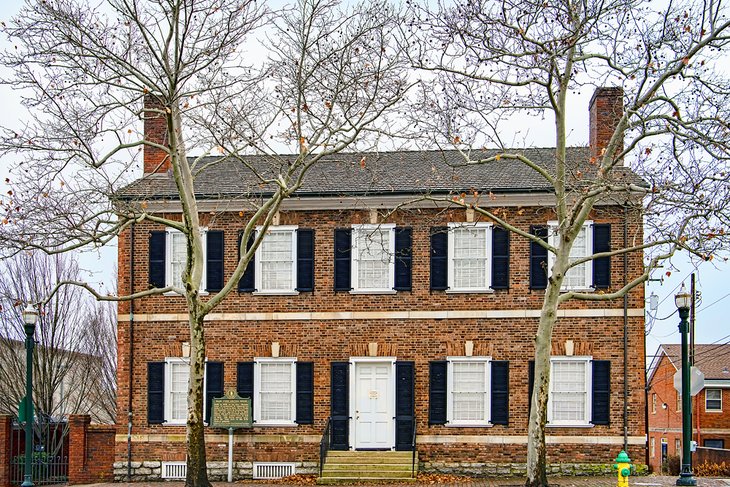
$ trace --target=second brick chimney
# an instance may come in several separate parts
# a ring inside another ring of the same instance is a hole
[[[165,115],[158,110],[164,110],[164,107],[157,98],[151,95],[147,95],[144,99],[144,110],[143,114],[144,130],[144,139],[162,145],[167,145],[168,141],[167,132],[167,124]],[[156,147],[145,145],[143,149],[143,166],[145,175],[153,173],[165,173],[171,168],[171,164],[169,154],[165,151]]]
[[[600,157],[607,146],[623,113],[623,89],[619,87],[598,87],[594,93],[589,105],[589,141],[591,157]],[[623,135],[616,151],[619,152],[623,150]]]

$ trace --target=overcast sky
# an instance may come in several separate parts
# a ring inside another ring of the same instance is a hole
[[[694,271],[697,275],[697,287],[703,297],[698,308],[696,330],[696,343],[727,343],[730,339],[730,326],[727,321],[730,314],[730,287],[727,272],[730,267],[720,259],[694,267],[684,256],[679,256],[652,277],[659,281],[650,282],[646,287],[647,298],[652,292],[658,296],[659,308],[653,315],[651,331],[646,340],[648,355],[653,355],[660,343],[678,343],[680,339],[677,328],[678,320],[673,297],[683,281],[689,289],[689,276]],[[90,272],[90,280],[106,288],[112,283],[116,265],[116,246],[100,253],[86,254],[81,258],[82,266]],[[586,145],[588,138],[588,114],[587,107],[591,92],[584,92],[573,95],[571,101],[574,115],[569,123],[571,145]],[[0,111],[0,126],[13,128],[23,119],[23,111],[18,100],[18,95],[9,86],[0,86],[0,97],[3,107]],[[553,146],[551,139],[551,120],[535,120],[534,127],[526,135],[535,146]],[[3,0],[0,10],[0,20],[8,22],[24,3],[20,0]],[[5,193],[4,181],[10,161],[0,159],[0,189]],[[3,37],[0,41],[0,48],[11,47]],[[8,75],[0,68],[2,78]]]

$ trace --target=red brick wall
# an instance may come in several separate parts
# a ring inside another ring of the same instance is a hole
[[[69,457],[68,480],[69,485],[109,482],[113,481],[113,474],[115,427],[107,425],[90,425],[90,415],[71,415],[69,419]]]
[[[592,157],[601,157],[612,136],[616,126],[623,113],[623,89],[616,87],[605,87],[596,89],[589,106],[589,144]],[[623,136],[617,150],[619,151],[623,150]]]
[[[163,114],[151,109],[160,110],[164,109],[152,95],[147,95],[144,100],[144,136],[145,140],[166,146],[167,140],[167,117]],[[143,149],[143,166],[144,174],[148,174],[156,172],[164,173],[171,168],[171,163],[168,152],[156,147],[145,145]]]
[[[11,453],[10,446],[12,430],[12,417],[9,415],[0,415],[0,487],[10,487],[11,483]]]

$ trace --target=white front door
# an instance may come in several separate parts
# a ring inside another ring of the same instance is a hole
[[[394,399],[393,362],[355,362],[354,387],[354,436],[355,440],[354,444],[356,449],[392,449],[394,445]]]

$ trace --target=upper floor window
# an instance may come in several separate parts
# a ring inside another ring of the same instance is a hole
[[[352,290],[357,291],[392,291],[394,286],[394,279],[395,261],[394,257],[395,237],[395,224],[382,224],[380,225],[353,225],[352,234]]]
[[[268,229],[255,255],[256,263],[256,288],[258,292],[267,293],[277,293],[296,292],[297,282],[297,255],[296,226],[275,226]],[[260,227],[257,231],[261,231]]]
[[[722,411],[722,389],[705,389],[705,407],[706,411]]]
[[[561,289],[568,290],[573,290],[588,289],[592,287],[593,265],[592,259],[569,268],[565,273]],[[592,249],[593,245],[591,227],[593,223],[589,221],[585,223],[574,240],[569,256],[569,262],[571,263],[579,259],[592,255]],[[557,228],[557,222],[548,222],[548,238],[549,244],[555,247],[559,246]],[[555,259],[555,255],[550,252],[548,262],[548,268],[552,269]]]
[[[448,240],[449,262],[448,273],[449,291],[483,291],[488,290],[491,282],[491,268],[490,264],[492,225],[488,223],[461,224],[451,223],[449,227]]]

